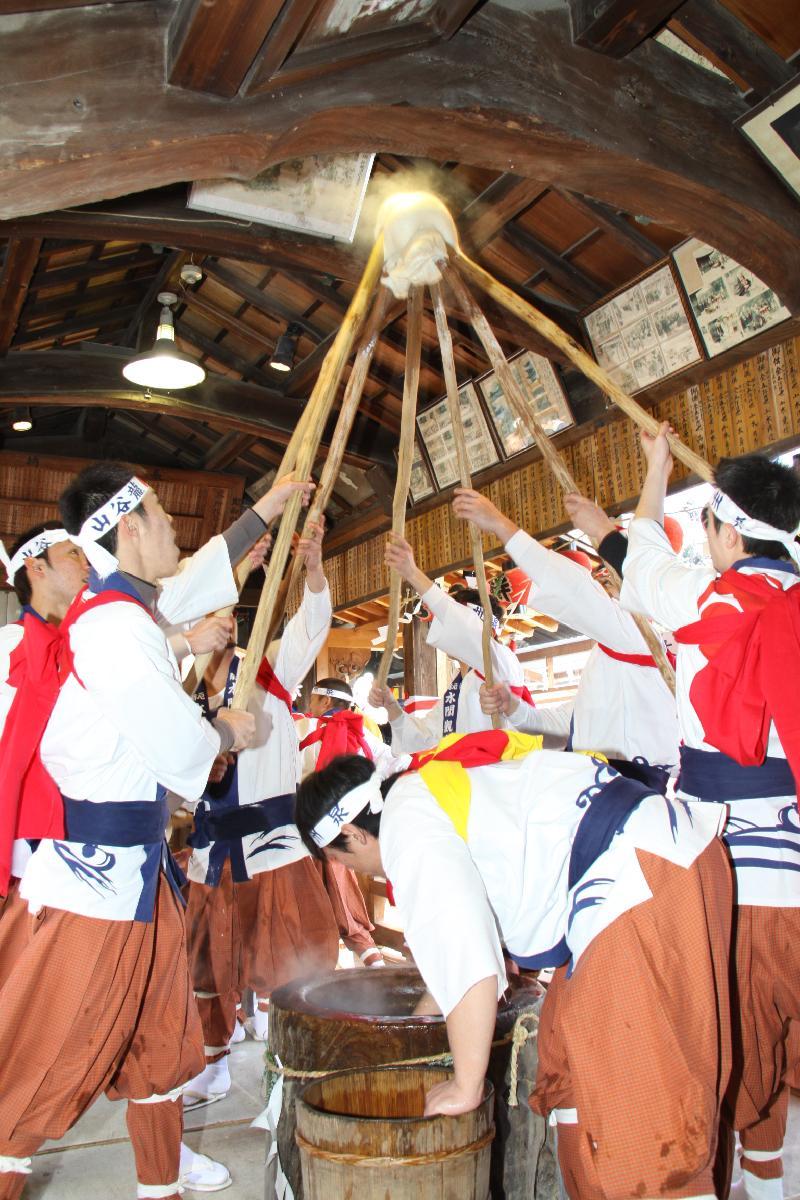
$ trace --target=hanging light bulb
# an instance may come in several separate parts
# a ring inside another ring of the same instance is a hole
[[[34,427],[29,408],[18,408],[13,410],[12,414],[11,427],[15,432],[28,432]]]
[[[288,324],[286,330],[279,338],[277,342],[269,364],[272,369],[282,372],[288,372],[292,369],[296,352],[298,337],[301,331],[301,327],[293,322]]]
[[[158,294],[158,301],[162,306],[154,347],[150,352],[128,362],[122,372],[125,378],[143,387],[167,390],[178,390],[197,385],[205,379],[206,373],[203,367],[194,360],[180,352],[175,346],[175,333],[171,308],[177,303],[176,293],[163,292]]]

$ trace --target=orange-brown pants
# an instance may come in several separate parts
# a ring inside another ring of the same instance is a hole
[[[236,1019],[236,1004],[243,989],[251,988],[262,1002],[277,987],[298,976],[335,969],[338,953],[339,935],[331,904],[324,886],[319,865],[309,856],[287,866],[258,874],[254,879],[240,883],[232,881],[229,861],[225,863],[217,888],[190,881],[187,915],[187,938],[190,968],[204,1035],[207,1061],[214,1061],[226,1054]]]
[[[624,1200],[635,1197],[714,1196],[712,1176],[717,1145],[719,1113],[731,1066],[728,977],[733,880],[723,844],[716,839],[687,870],[640,850],[639,861],[652,893],[651,899],[624,913],[590,943],[569,978],[565,967],[556,971],[542,1008],[538,1037],[539,1067],[531,1106],[542,1115],[561,1109],[558,1130],[559,1159],[567,1193],[574,1200]]]
[[[733,1069],[723,1111],[723,1122],[740,1133],[743,1169],[762,1179],[777,1179],[783,1177],[782,1150],[788,1111],[788,1082],[796,1079],[800,1066],[800,1031],[795,1023],[800,1019],[800,908],[784,908],[747,905],[734,908],[732,991],[733,1029]],[[719,1179],[730,1179],[732,1137],[720,1142],[727,1154]],[[748,1150],[756,1153],[756,1158],[748,1157]]]
[[[0,922],[2,922],[2,937],[0,941],[0,987],[2,987],[27,943],[29,923],[28,904],[19,896],[19,879],[12,877],[9,884],[7,895],[0,899]]]
[[[127,1121],[140,1185],[162,1188],[178,1181],[182,1117],[181,1099],[141,1103],[149,1098],[168,1094],[194,1076],[203,1066],[202,1037],[186,961],[183,910],[162,876],[152,922],[107,921],[47,908],[27,920],[27,940],[0,991],[0,1155],[26,1159],[47,1139],[59,1139],[104,1091],[112,1099],[128,1099]],[[0,1200],[16,1200],[24,1186],[25,1174],[0,1172]],[[0,919],[0,962],[3,958],[5,921]]]

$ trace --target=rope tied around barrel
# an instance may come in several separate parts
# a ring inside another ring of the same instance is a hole
[[[517,1094],[518,1082],[518,1062],[520,1053],[528,1040],[536,1036],[539,1022],[538,1010],[531,1008],[523,1011],[517,1016],[512,1032],[511,1041],[509,1093],[508,1105],[512,1108],[518,1107],[519,1103]],[[531,1027],[527,1027],[526,1022],[532,1022]]]

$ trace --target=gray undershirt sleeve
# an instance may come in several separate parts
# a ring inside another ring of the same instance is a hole
[[[220,745],[219,754],[225,753],[232,748],[234,741],[234,730],[230,723],[224,720],[212,720],[211,724],[220,736]]]
[[[252,546],[266,532],[267,527],[258,514],[252,509],[247,509],[221,534],[227,545],[231,565],[236,564]]]

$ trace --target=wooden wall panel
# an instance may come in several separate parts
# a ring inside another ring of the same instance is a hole
[[[725,455],[738,455],[800,437],[800,337],[795,337],[658,402],[652,411],[661,419],[668,419],[686,443],[713,463]],[[641,489],[642,457],[634,424],[623,418],[614,420],[562,450],[580,488],[607,508],[632,505]],[[508,515],[531,533],[544,535],[568,526],[560,492],[540,459],[509,473],[481,490]],[[448,503],[407,521],[407,533],[422,569],[432,575],[465,563],[470,555],[465,524],[454,519]],[[326,561],[335,609],[342,608],[386,591],[388,583],[383,565],[385,534],[381,534]],[[687,469],[676,463],[672,482],[679,483],[687,478]],[[489,552],[499,549],[484,538],[484,549]]]
[[[240,477],[207,472],[145,467],[136,467],[138,474],[155,488],[165,508],[174,518],[177,539],[182,553],[191,553],[235,519],[241,508],[244,480]],[[31,456],[16,452],[2,452],[0,456],[0,537],[8,549],[24,531],[39,522],[58,519],[57,499],[74,475],[94,460],[64,459],[53,456]]]

